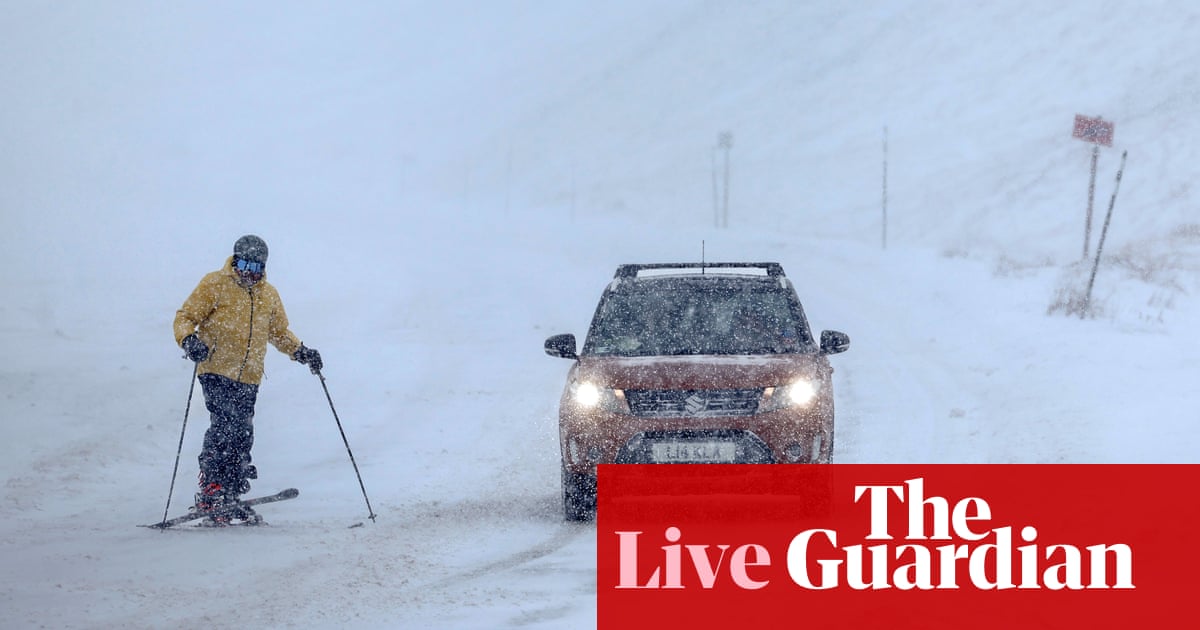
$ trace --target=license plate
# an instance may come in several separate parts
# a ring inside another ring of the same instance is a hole
[[[736,460],[737,450],[736,444],[726,441],[676,441],[672,442],[657,442],[652,445],[652,455],[655,463],[732,463]]]

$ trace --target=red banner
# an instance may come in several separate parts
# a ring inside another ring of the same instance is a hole
[[[1200,522],[1200,503],[1196,499],[1199,465],[604,465],[599,467],[597,537],[599,629],[754,627],[755,622],[827,628],[956,629],[1176,627],[1193,616],[1192,601],[1200,585],[1200,550],[1190,542]]]

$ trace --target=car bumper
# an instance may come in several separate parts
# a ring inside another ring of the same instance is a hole
[[[596,464],[609,463],[811,463],[830,460],[833,429],[832,413],[824,413],[821,404],[802,410],[783,410],[743,417],[721,418],[719,422],[708,419],[685,418],[649,419],[592,409],[582,413],[566,407],[560,415],[560,438],[564,467],[575,473],[594,472]]]

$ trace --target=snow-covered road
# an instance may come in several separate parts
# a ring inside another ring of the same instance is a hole
[[[169,330],[143,327],[103,377],[47,368],[6,377],[8,418],[32,409],[32,421],[54,427],[53,437],[39,431],[33,452],[7,460],[2,523],[4,607],[14,627],[199,627],[235,614],[264,627],[586,627],[594,621],[594,526],[561,522],[554,406],[568,363],[542,355],[541,340],[553,332],[583,332],[595,299],[625,253],[600,246],[521,253],[499,244],[493,254],[522,269],[542,269],[559,256],[552,283],[534,273],[517,282],[508,268],[468,265],[429,282],[423,301],[390,303],[408,313],[405,326],[359,334],[328,334],[335,321],[312,316],[303,296],[292,320],[313,340],[327,333],[325,373],[379,520],[351,528],[368,513],[319,384],[304,369],[272,357],[257,419],[256,461],[263,473],[255,489],[302,488],[299,499],[262,508],[273,524],[269,529],[159,532],[133,527],[159,518],[186,394],[182,382],[191,370],[169,350]],[[828,238],[780,244],[749,230],[724,235],[733,257],[780,260],[796,281],[814,327],[844,330],[852,336],[852,350],[835,358],[838,414],[836,462],[1007,462],[1187,461],[1199,446],[1195,432],[1184,432],[1190,407],[1148,406],[1127,391],[1159,392],[1195,409],[1194,394],[1169,387],[1162,373],[1181,349],[1156,335],[1044,314],[1049,293],[1041,277],[998,276],[979,263],[896,247],[886,252]],[[14,346],[31,362],[48,347],[82,349],[82,356],[113,358],[87,341],[61,342],[28,317],[24,337],[38,342]],[[173,512],[187,504],[205,415],[193,408]],[[587,230],[600,242],[622,227],[596,223]],[[651,252],[660,239],[622,246]],[[522,320],[512,313],[527,309],[547,314]],[[165,354],[148,365],[134,357]],[[135,420],[124,408],[143,410]],[[1110,368],[1118,355],[1125,368]]]

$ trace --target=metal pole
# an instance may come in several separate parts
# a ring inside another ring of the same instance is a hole
[[[723,227],[728,227],[729,211],[730,162],[730,152],[732,144],[732,132],[722,132],[719,137],[719,146],[723,148],[725,153],[724,172],[723,207]]]
[[[312,370],[318,376],[336,422],[358,480],[365,501],[368,508],[369,517],[374,523],[376,516],[369,502],[363,481],[341,423],[336,412],[323,375],[319,370]]]
[[[509,215],[511,202],[512,190],[513,154],[513,146],[511,142],[507,154],[506,166],[504,215],[506,219]]]
[[[729,224],[729,197],[730,175],[730,148],[727,144],[725,151],[724,178],[723,197],[723,225],[727,228]]]
[[[1093,204],[1098,161],[1099,149],[1098,145],[1093,147],[1090,170],[1090,178],[1088,190],[1088,199],[1086,212],[1085,229],[1085,234],[1083,246],[1083,260],[1088,259],[1091,228],[1093,215]]]
[[[1096,258],[1090,276],[1084,300],[1083,307],[1080,314],[1081,319],[1085,317],[1090,308],[1090,303],[1094,282],[1097,272],[1103,246],[1111,219],[1119,186],[1122,178],[1126,160],[1127,151],[1122,153],[1121,163],[1117,174],[1113,192],[1107,212],[1098,244]]]
[[[712,182],[713,207],[714,213],[714,228],[720,228],[720,213],[718,199],[718,192],[717,155],[717,149],[715,146],[711,152]]]
[[[884,125],[883,132],[883,172],[882,195],[882,249],[886,250],[887,246],[887,224],[888,220],[887,211],[887,184],[888,162],[888,129]]]
[[[195,383],[198,371],[198,363],[194,363],[194,367],[191,379],[187,401],[181,431],[170,487],[164,512],[162,522],[165,523],[168,517],[169,508],[173,494],[173,488],[177,477],[177,473],[182,449],[191,402],[193,397]]]

